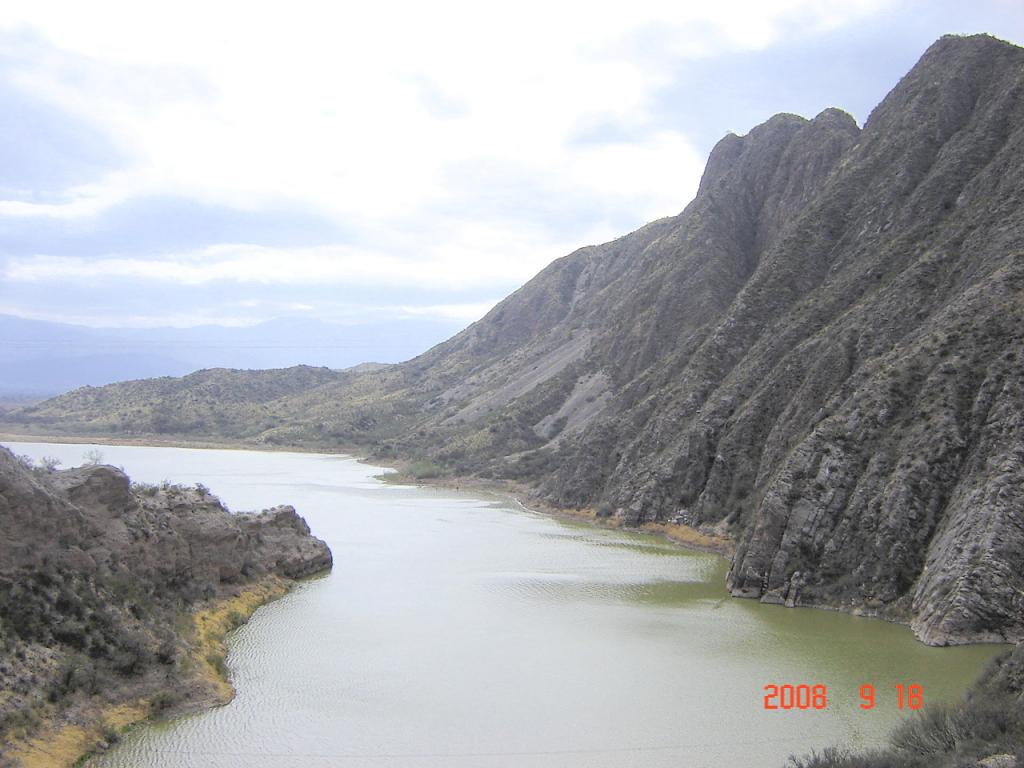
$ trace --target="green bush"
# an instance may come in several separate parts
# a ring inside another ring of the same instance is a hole
[[[228,673],[224,655],[216,652],[211,652],[206,657],[206,661],[223,677],[227,677]]]
[[[157,693],[151,700],[151,708],[154,714],[161,714],[171,709],[181,701],[181,694],[174,691],[164,690]]]
[[[408,465],[406,469],[406,474],[413,478],[418,480],[429,479],[440,477],[443,473],[443,469],[440,465],[428,460],[419,460]]]

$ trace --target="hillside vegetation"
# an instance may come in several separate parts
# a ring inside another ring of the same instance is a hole
[[[262,603],[285,592],[292,580],[331,568],[332,554],[291,507],[280,507],[257,514],[231,514],[204,488],[132,485],[122,471],[101,464],[63,471],[33,466],[0,447],[0,766],[70,766],[86,749],[115,739],[119,728],[139,719],[228,700],[232,691],[224,678],[222,637]]]

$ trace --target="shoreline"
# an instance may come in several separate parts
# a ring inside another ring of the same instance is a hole
[[[561,520],[582,523],[599,529],[631,531],[656,536],[687,550],[716,554],[730,561],[735,551],[735,542],[727,537],[706,533],[690,526],[666,522],[648,522],[635,527],[626,526],[619,517],[612,516],[601,519],[593,508],[563,508],[552,505],[537,497],[529,486],[511,481],[488,480],[477,478],[454,477],[418,478],[406,475],[396,468],[402,463],[372,460],[373,466],[381,466],[396,470],[393,476],[375,476],[382,482],[459,490],[468,490],[491,494],[510,501],[525,510]],[[370,463],[369,459],[358,458],[359,462]]]
[[[370,466],[394,470],[386,480],[381,474],[374,477],[382,482],[488,493],[510,501],[528,511],[565,521],[570,521],[608,530],[626,530],[656,536],[686,550],[715,554],[731,562],[735,549],[736,542],[726,537],[712,535],[686,525],[664,522],[648,522],[635,527],[625,526],[620,517],[599,518],[593,508],[576,509],[556,507],[537,497],[529,486],[515,481],[486,479],[471,477],[440,477],[418,478],[400,471],[409,462],[398,459],[377,459],[366,456],[367,446],[338,446],[329,454],[322,449],[282,446],[272,447],[241,442],[192,441],[188,440],[138,436],[128,439],[107,436],[103,437],[20,435],[0,431],[0,441],[76,444],[121,445],[136,447],[173,447],[199,449],[248,450],[275,453],[304,453],[331,456],[343,455]],[[893,616],[881,615],[869,608],[818,603],[802,603],[789,607],[833,611],[861,618],[885,621],[910,628],[912,622]],[[969,642],[951,642],[944,645],[1014,645],[1008,641]],[[755,599],[727,594],[730,599]],[[913,633],[916,640],[928,646],[917,634]]]
[[[162,695],[176,696],[181,692],[174,689],[162,689],[144,696],[116,703],[86,702],[77,713],[73,709],[59,714],[41,726],[34,735],[10,743],[6,755],[23,768],[87,768],[94,757],[105,751],[125,733],[138,726],[167,719],[176,718],[228,704],[236,694],[225,665],[227,635],[247,623],[259,608],[285,596],[306,579],[290,580],[272,575],[236,589],[234,593],[213,600],[190,613],[191,622],[187,634],[192,649],[182,661],[184,677],[189,690],[181,700],[168,704]],[[77,717],[84,722],[55,722],[70,717]],[[319,573],[306,578],[316,578]]]
[[[344,455],[371,466],[394,470],[386,480],[382,474],[374,477],[383,482],[458,490],[468,490],[491,494],[510,501],[528,511],[607,530],[629,530],[658,537],[684,549],[718,555],[730,562],[735,552],[735,541],[724,537],[714,537],[688,526],[671,523],[645,523],[630,529],[618,517],[599,518],[594,509],[567,509],[556,507],[537,497],[529,486],[515,481],[489,480],[472,477],[441,477],[419,478],[404,473],[400,468],[408,463],[398,459],[372,459],[366,456],[366,446],[339,447],[335,454],[307,448],[254,446],[243,442],[220,443],[138,436],[130,440],[120,440],[115,437],[85,437],[65,438],[61,436],[16,435],[0,432],[0,442],[4,441],[112,445],[127,445],[137,447],[174,447],[204,449],[255,450],[284,453],[288,452],[317,453],[323,455]],[[909,627],[910,621],[877,614],[870,609],[823,604],[803,603],[792,607],[833,611],[863,618],[874,619]],[[754,599],[733,596],[727,592],[729,599]],[[915,633],[915,639],[924,643]]]
[[[55,435],[26,434],[0,431],[0,442],[18,442],[81,445],[97,445],[139,447],[167,447],[203,450],[242,450],[272,453],[303,453],[327,455],[346,455],[355,457],[355,449],[343,449],[329,453],[321,449],[292,446],[269,446],[263,443],[230,442],[210,440],[196,440],[139,436],[111,437],[107,436]]]

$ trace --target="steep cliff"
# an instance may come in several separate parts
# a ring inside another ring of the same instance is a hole
[[[926,643],[1024,639],[1024,436],[1022,432],[1024,311],[1024,50],[987,36],[941,38],[859,127],[849,115],[832,108],[811,119],[779,114],[744,136],[726,136],[712,152],[696,198],[684,211],[609,243],[581,249],[555,262],[470,328],[408,363],[377,371],[337,375],[257,407],[245,406],[232,437],[267,444],[329,447],[363,445],[380,457],[426,457],[450,473],[522,481],[553,505],[606,509],[632,523],[673,520],[734,538],[738,547],[728,581],[734,595],[793,605],[824,604],[908,621]],[[163,402],[157,394],[115,386],[99,390],[121,418],[120,423],[76,392],[10,416],[22,428],[126,432],[138,416],[146,433],[183,434],[145,420]],[[203,435],[227,434],[212,417],[198,426]]]
[[[290,580],[331,568],[331,553],[289,506],[252,514],[231,514],[204,488],[133,486],[122,472],[109,466],[93,466],[57,472],[29,468],[6,449],[0,449],[0,692],[0,743],[10,738],[22,744],[38,731],[75,727],[83,734],[78,743],[89,745],[88,733],[111,707],[139,707],[139,717],[178,702],[220,700],[222,683],[209,673],[211,636],[200,636],[190,619],[194,612],[237,597],[259,585],[261,599],[280,592]],[[20,750],[10,744],[0,752],[13,761]]]

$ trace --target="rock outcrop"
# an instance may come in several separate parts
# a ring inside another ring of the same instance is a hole
[[[126,702],[203,697],[204,682],[193,658],[198,644],[208,639],[195,637],[183,616],[271,579],[277,584],[331,568],[332,560],[327,544],[311,536],[308,527],[292,507],[279,507],[256,514],[232,514],[203,487],[132,485],[123,471],[105,465],[51,472],[30,466],[0,447],[0,691],[0,740],[26,733],[44,722],[90,722],[90,711]]]

